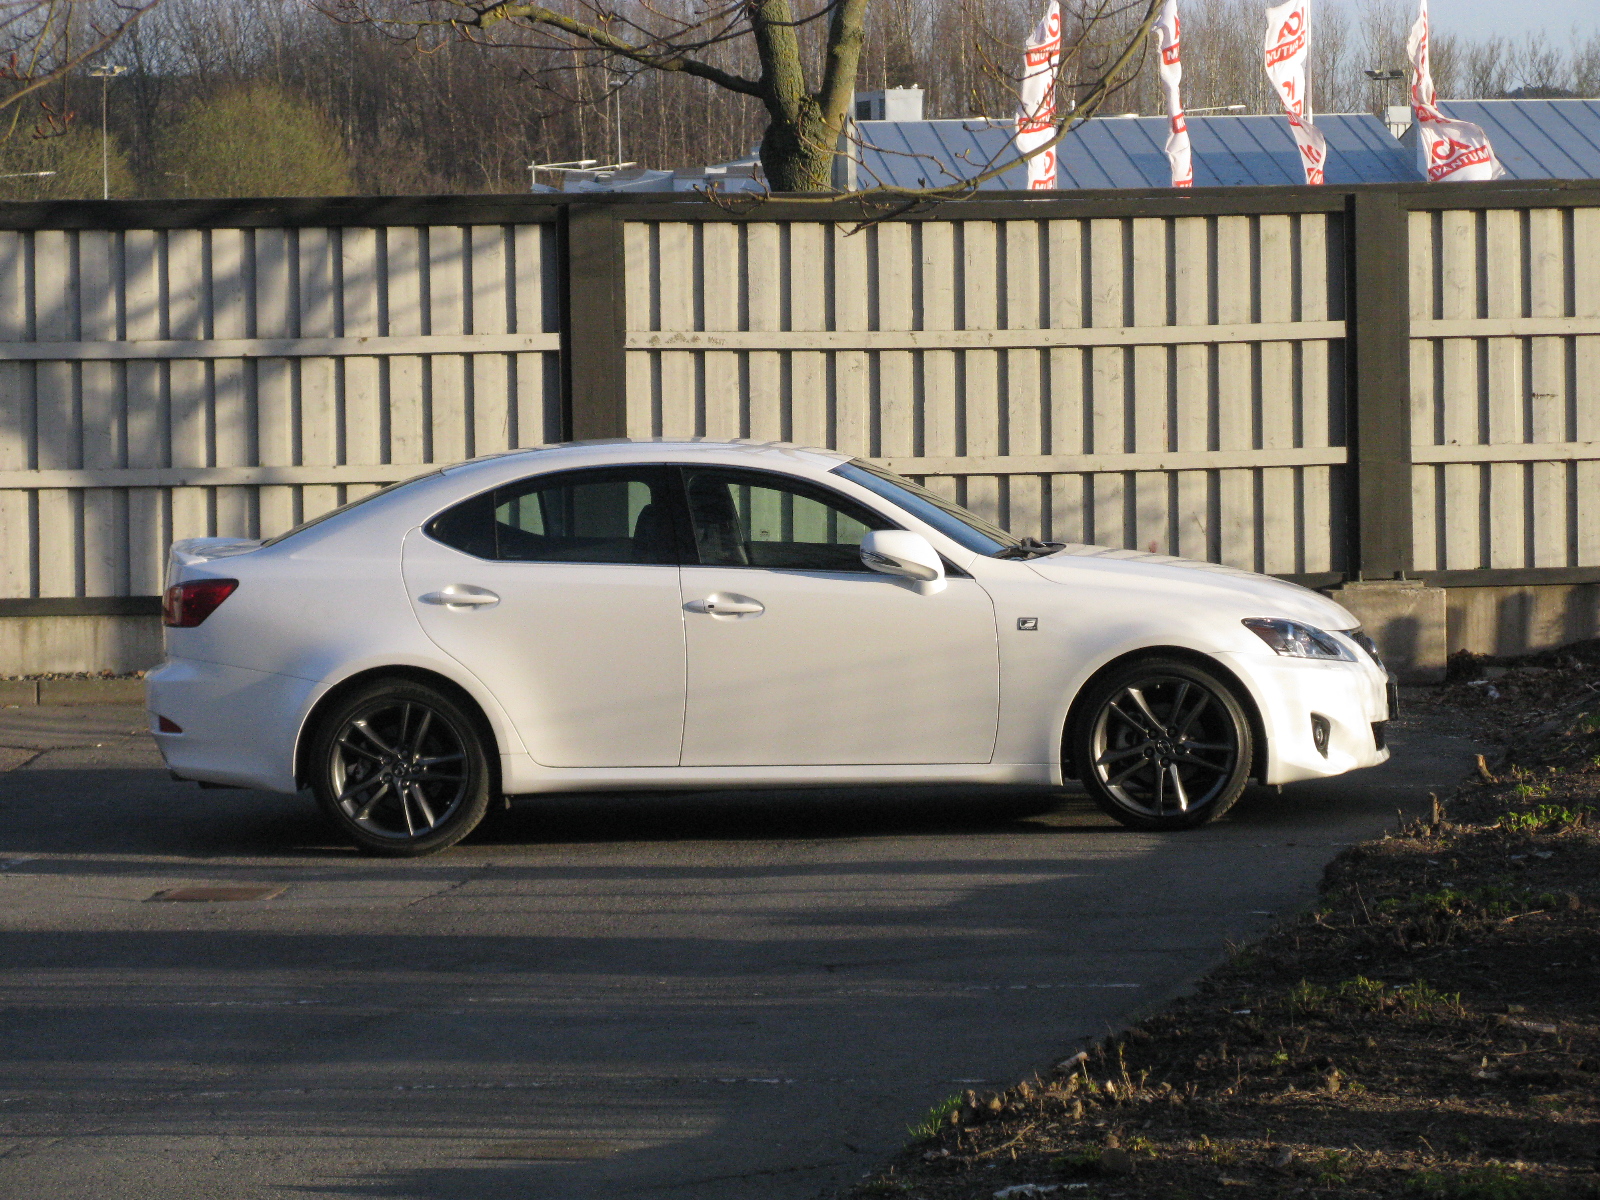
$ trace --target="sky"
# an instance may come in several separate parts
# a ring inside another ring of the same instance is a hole
[[[1441,33],[1457,33],[1475,40],[1497,32],[1515,40],[1526,33],[1542,31],[1553,41],[1565,37],[1575,25],[1583,35],[1600,32],[1600,0],[1429,0],[1431,26]]]

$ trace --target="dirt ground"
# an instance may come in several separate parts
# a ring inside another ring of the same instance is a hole
[[[1347,851],[1329,866],[1318,905],[1244,948],[1196,990],[1129,1030],[998,1094],[953,1096],[928,1114],[899,1158],[848,1194],[947,1200],[1043,1197],[1419,1197],[1434,1200],[1527,1200],[1600,1194],[1600,642],[1513,662],[1457,657],[1447,683],[1419,701],[1432,715],[1499,747],[1453,794],[1438,798],[1432,817]]]

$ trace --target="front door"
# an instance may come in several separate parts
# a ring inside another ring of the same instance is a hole
[[[985,763],[992,759],[998,710],[998,662],[994,611],[988,595],[971,578],[952,578],[944,591],[923,596],[905,581],[872,572],[859,561],[859,543],[867,529],[892,527],[889,522],[826,488],[768,472],[686,466],[682,469],[696,546],[681,574],[687,637],[688,681],[683,757],[684,766]]]
[[[502,704],[535,761],[550,767],[673,766],[679,761],[684,700],[684,618],[679,591],[672,474],[662,468],[648,466],[564,472],[505,486],[460,504],[408,536],[402,567],[414,610],[429,638],[481,680]]]

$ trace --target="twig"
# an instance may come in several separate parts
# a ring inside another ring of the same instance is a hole
[[[1037,1126],[1038,1122],[1031,1122],[1020,1130],[1011,1140],[986,1150],[978,1152],[968,1156],[969,1160],[975,1160],[999,1153],[1016,1145],[1030,1132]]]

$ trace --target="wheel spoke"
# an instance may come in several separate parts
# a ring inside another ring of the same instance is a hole
[[[1136,772],[1148,766],[1148,761],[1141,758],[1138,762],[1126,768],[1118,774],[1106,780],[1106,787],[1117,787]]]
[[[1154,713],[1144,695],[1142,688],[1130,687],[1125,690],[1127,695],[1131,696],[1151,725],[1151,732],[1159,734],[1165,733],[1165,725],[1158,716]]]
[[[1110,710],[1118,715],[1124,722],[1138,730],[1148,737],[1161,735],[1162,730],[1158,727],[1152,728],[1141,715],[1124,710],[1117,702],[1113,701],[1108,706]]]
[[[374,786],[384,782],[380,775],[374,775],[366,779],[350,784],[337,798],[338,802],[343,803],[348,800],[353,800]]]
[[[395,751],[379,737],[371,728],[367,720],[363,718],[352,722],[350,727],[360,732],[382,751],[386,755],[394,755]]]
[[[409,788],[403,785],[395,790],[399,800],[406,827],[407,836],[415,836],[416,832],[411,811],[408,794]]]
[[[390,790],[390,784],[386,781],[380,780],[382,787],[353,815],[353,819],[359,822],[367,820],[378,803]]]
[[[424,741],[432,720],[433,715],[432,710],[424,709],[416,730],[411,736],[409,749],[412,755],[419,755],[422,749]]]
[[[437,824],[437,819],[428,804],[419,786],[414,783],[406,785],[426,821],[430,830]]]
[[[439,764],[462,761],[465,756],[461,754],[450,754],[419,758],[416,762],[416,766],[424,768]]]
[[[347,737],[342,737],[338,743],[341,748],[362,756],[376,762],[383,762],[383,756],[356,744]]]
[[[1151,743],[1147,740],[1137,745],[1117,750],[1108,751],[1097,759],[1095,765],[1104,766],[1124,759],[1131,755],[1141,754]]]
[[[1168,766],[1167,770],[1170,774],[1175,794],[1177,798],[1179,812],[1189,812],[1189,798],[1183,786],[1181,776],[1177,764],[1173,763]]]
[[[1231,751],[1234,746],[1230,743],[1202,743],[1186,740],[1181,743],[1182,749],[1188,750]]]
[[[1161,814],[1165,807],[1165,799],[1166,769],[1158,766],[1156,771],[1155,782],[1154,808],[1157,815]]]
[[[1220,764],[1186,753],[1180,753],[1174,758],[1179,761],[1202,767],[1213,772],[1220,773],[1227,771],[1227,764]]]
[[[1199,698],[1190,712],[1177,723],[1177,736],[1181,739],[1186,738],[1190,727],[1198,715],[1207,707],[1211,700],[1211,695],[1207,692],[1201,689]],[[1175,715],[1181,710],[1175,703],[1174,710]]]

